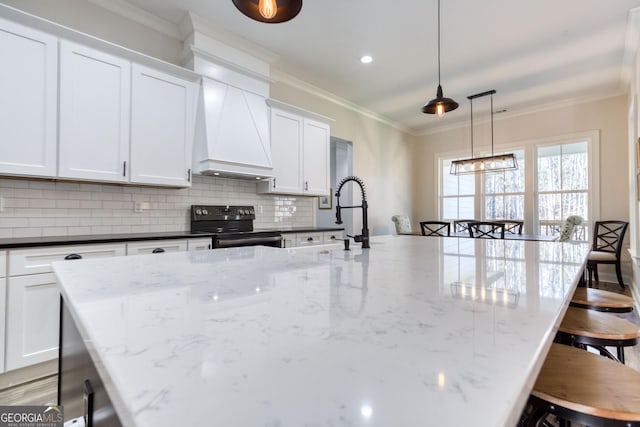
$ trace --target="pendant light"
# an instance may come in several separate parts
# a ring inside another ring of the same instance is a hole
[[[447,112],[452,111],[458,108],[459,104],[450,98],[443,97],[443,91],[440,83],[441,79],[440,72],[440,0],[437,1],[438,9],[438,17],[437,21],[438,31],[438,84],[436,97],[427,103],[422,107],[422,112],[428,114],[436,114],[441,117]]]
[[[288,21],[294,18],[301,11],[302,5],[302,0],[232,0],[236,8],[245,15],[254,20],[267,23],[280,23]]]
[[[510,170],[514,170],[518,168],[516,156],[512,153],[506,154],[494,155],[493,128],[493,96],[496,92],[494,89],[466,97],[469,99],[471,108],[471,158],[453,161],[451,165],[450,174],[455,175],[490,172],[497,172]],[[491,156],[473,158],[473,99],[485,96],[491,95],[491,102],[490,106],[491,114]]]

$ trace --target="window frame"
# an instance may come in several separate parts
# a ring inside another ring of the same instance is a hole
[[[525,221],[524,234],[538,234],[540,230],[540,221],[538,217],[538,181],[537,177],[538,147],[575,143],[586,141],[588,149],[588,159],[590,171],[588,178],[588,190],[589,198],[587,207],[589,222],[600,216],[600,135],[599,129],[527,140],[498,146],[498,152],[505,152],[513,150],[524,150],[525,179],[524,202]],[[447,160],[461,159],[470,156],[460,150],[455,151],[435,153],[434,158],[435,183],[437,183],[437,189],[434,193],[434,198],[433,202],[437,208],[438,218],[443,219],[443,162]],[[477,218],[484,218],[484,179],[475,178],[475,190],[474,213]],[[584,236],[588,241],[592,236]]]

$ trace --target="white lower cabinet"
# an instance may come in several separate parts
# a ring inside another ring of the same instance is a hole
[[[296,237],[295,246],[297,247],[301,247],[318,245],[323,243],[323,232],[311,232],[309,233],[297,233]]]
[[[54,273],[40,274],[10,277],[7,295],[7,303],[8,307],[6,321],[7,325],[6,342],[6,370],[9,371],[53,359],[57,357],[59,330],[59,293]]]
[[[5,337],[6,333],[5,324],[6,321],[5,316],[0,316],[0,373],[3,373],[5,370]],[[2,313],[6,313],[6,278],[0,278],[0,308],[2,311]]]
[[[0,320],[0,335],[5,335],[2,340],[4,360],[4,370],[9,371],[54,359],[58,353],[59,319],[59,306],[60,294],[51,265],[54,261],[72,260],[86,258],[95,258],[125,255],[125,244],[100,244],[94,245],[54,246],[12,250],[8,251],[8,279],[1,279],[0,307],[6,306],[6,316]],[[3,323],[6,318],[6,329]],[[6,305],[4,300],[6,294]]]
[[[198,238],[188,239],[187,247],[188,251],[208,250],[212,249],[212,237],[205,238]]]
[[[344,230],[336,230],[338,231],[318,232],[290,233],[282,233],[285,248],[300,247],[309,247],[324,244],[338,243],[344,239]]]
[[[338,231],[324,232],[323,235],[323,241],[325,244],[338,243],[343,241],[344,239],[344,231],[340,230]]]
[[[168,239],[166,240],[156,240],[135,242],[127,243],[127,255],[150,254],[159,254],[167,252],[172,252],[187,251],[187,239]]]

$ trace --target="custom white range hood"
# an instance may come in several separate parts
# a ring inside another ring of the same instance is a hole
[[[194,147],[194,172],[207,175],[215,175],[254,179],[261,179],[273,177],[269,125],[269,111],[266,101],[269,96],[269,62],[232,46],[219,40],[220,35],[210,35],[211,30],[200,22],[198,16],[190,15],[188,22],[191,26],[191,33],[184,42],[188,58],[184,61],[186,66],[203,76],[197,114]]]

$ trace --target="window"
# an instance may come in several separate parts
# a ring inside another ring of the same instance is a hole
[[[483,199],[484,201],[484,218],[489,220],[492,219],[509,219],[524,220],[525,192],[525,173],[524,150],[513,151],[518,163],[518,169],[502,172],[488,173],[481,175],[484,183]]]
[[[441,162],[441,168],[442,185],[441,190],[442,209],[441,211],[443,220],[464,219],[471,219],[475,218],[475,174],[455,176],[450,174],[451,162],[456,159],[446,159]]]
[[[558,234],[564,219],[571,215],[578,215],[582,217],[585,224],[588,223],[589,189],[589,174],[590,170],[588,145],[586,141],[546,146],[537,147],[537,200],[539,227],[538,234]],[[585,226],[580,226],[576,233],[576,238],[585,239]]]
[[[439,206],[441,220],[448,221],[459,219],[512,219],[524,221],[524,233],[533,234],[559,235],[562,223],[569,215],[580,215],[584,223],[576,229],[574,240],[589,240],[588,222],[599,215],[599,167],[599,133],[595,131],[528,142],[524,146],[506,150],[515,154],[518,162],[518,170],[494,173],[472,174],[455,176],[450,174],[450,163],[458,157],[444,157],[439,158],[440,178]]]

